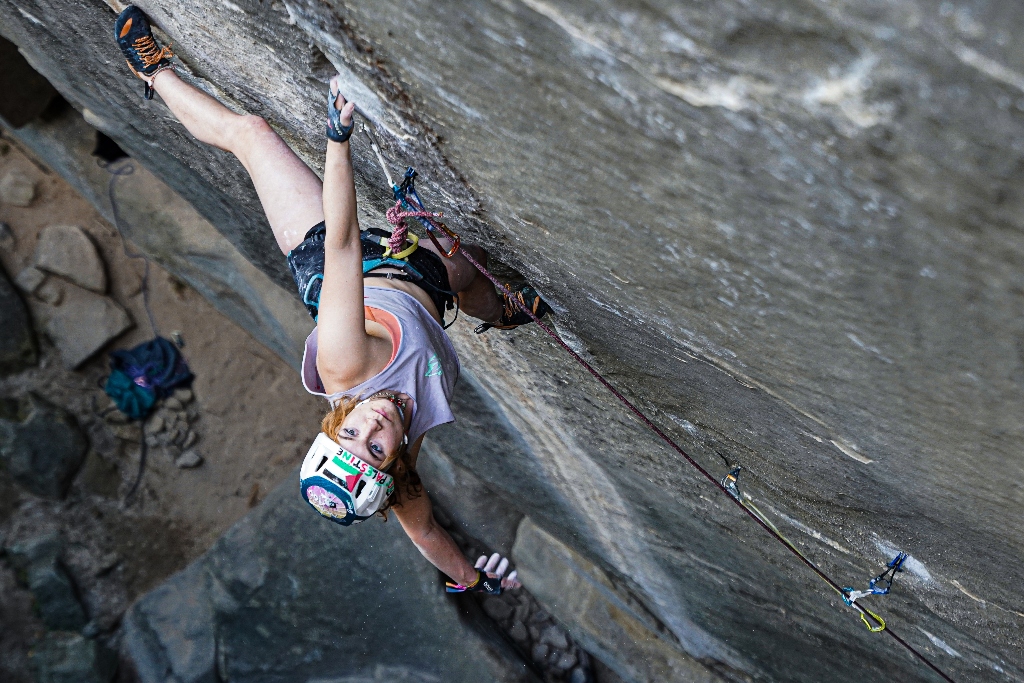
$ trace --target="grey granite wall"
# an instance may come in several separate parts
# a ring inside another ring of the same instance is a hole
[[[451,2],[218,2],[143,2],[197,82],[236,108],[266,117],[309,164],[321,166],[324,82],[337,69],[380,130],[393,168],[416,164],[428,199],[453,216],[451,224],[538,285],[557,311],[556,327],[710,469],[725,474],[723,459],[745,466],[741,485],[788,536],[841,583],[862,586],[899,548],[914,556],[891,596],[869,599],[894,630],[960,680],[1015,680],[1023,676],[1017,591],[1024,489],[1024,273],[1024,54],[1017,39],[1022,16],[1015,3],[847,2],[659,3],[510,0]],[[529,522],[593,569],[591,586],[609,586],[673,652],[725,677],[800,681],[935,678],[884,635],[868,633],[850,609],[637,424],[535,329],[476,337],[461,324],[452,335],[477,382],[463,391],[506,421],[518,440],[512,457],[488,447],[490,418],[460,406],[461,429],[444,450]],[[288,278],[243,170],[231,157],[195,143],[158,100],[144,103],[109,37],[114,11],[97,0],[0,0],[0,28],[74,106],[195,207],[248,261],[286,289]],[[389,193],[366,145],[355,142],[363,222],[379,224]],[[587,611],[568,600],[556,615],[586,632]],[[559,564],[546,555],[521,562],[551,569]]]

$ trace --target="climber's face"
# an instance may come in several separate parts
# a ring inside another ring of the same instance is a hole
[[[363,402],[354,407],[346,417],[337,435],[337,442],[350,452],[375,467],[379,467],[389,455],[393,455],[403,443],[406,427],[401,420],[401,416],[396,406],[388,399],[381,398]]]

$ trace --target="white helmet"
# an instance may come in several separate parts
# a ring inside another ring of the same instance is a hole
[[[300,486],[303,498],[323,517],[345,526],[368,519],[381,508],[394,491],[394,478],[345,450],[322,431],[315,440],[304,460],[300,472]]]

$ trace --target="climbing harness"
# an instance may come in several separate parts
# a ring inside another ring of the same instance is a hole
[[[752,519],[768,533],[794,553],[802,562],[839,594],[843,596],[843,588],[787,540],[769,520],[757,512],[754,506],[745,504],[742,496],[735,495],[729,488],[728,474],[725,480],[720,481],[686,452],[656,424],[584,358],[576,352],[522,302],[516,301],[516,305],[545,333],[626,407],[638,420],[655,434],[668,446],[682,457],[704,477],[729,497]],[[448,254],[449,258],[458,251],[500,291],[512,298],[512,291],[462,247],[458,236],[441,223],[425,218],[419,218],[429,224],[428,233],[439,249],[443,250],[431,228],[439,229],[453,244]],[[398,203],[407,202],[412,210],[423,210],[423,204],[414,190],[410,192],[395,184],[392,179],[376,142],[364,125],[364,130],[389,182]],[[891,629],[876,627],[878,631],[882,630],[946,681],[955,682],[925,656]],[[855,601],[850,606],[859,612],[864,622],[870,627],[868,616],[883,624],[882,620]],[[410,169],[405,174],[411,185],[416,173]],[[736,470],[731,483],[735,484]]]

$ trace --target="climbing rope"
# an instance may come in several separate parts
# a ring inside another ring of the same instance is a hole
[[[108,185],[108,197],[111,207],[115,227],[121,239],[123,252],[130,259],[143,260],[143,274],[141,280],[141,290],[144,307],[155,337],[160,335],[150,306],[148,286],[149,280],[149,259],[143,254],[129,251],[115,194],[115,184],[119,177],[131,175],[136,171],[132,160],[127,160],[123,163],[115,165],[116,162],[107,162],[99,158],[96,163],[110,174]],[[135,479],[122,501],[122,505],[127,507],[131,501],[142,481],[146,469],[148,449],[145,432],[140,426],[140,448],[139,463]]]
[[[441,217],[440,213],[424,211],[403,211],[403,202],[398,202],[386,211],[386,219],[394,227],[391,236],[388,240],[388,249],[382,257],[386,259],[390,256],[397,259],[405,258],[414,251],[418,243],[418,238],[414,235],[408,235],[408,227],[405,219],[411,217],[421,218],[434,217]],[[412,246],[408,249],[402,250],[410,236],[412,240]]]
[[[142,260],[144,265],[143,274],[141,280],[141,290],[144,307],[155,337],[160,335],[150,306],[148,280],[149,282],[149,260],[144,254],[131,252],[128,248],[128,241],[124,233],[122,222],[117,202],[115,198],[115,184],[118,178],[134,174],[135,170],[134,164],[131,160],[127,160],[122,163],[108,162],[98,159],[97,164],[111,175],[108,185],[108,195],[115,227],[121,239],[123,252],[128,259]]]
[[[791,552],[841,596],[845,596],[844,588],[816,565],[783,536],[771,522],[743,503],[742,497],[738,496],[687,453],[655,423],[587,361],[538,318],[511,290],[481,264],[462,246],[459,236],[434,218],[425,208],[413,185],[415,170],[408,168],[402,186],[394,183],[375,140],[365,125],[365,132],[396,197],[397,205],[414,212],[427,213],[431,216],[416,216],[438,248],[449,258],[457,252],[462,254],[472,265],[536,324],[544,332],[626,407],[639,421],[653,432],[667,445],[681,456],[714,486],[724,493],[747,515]],[[848,602],[849,606],[857,611],[868,628],[875,633],[883,631],[949,683],[956,683],[924,655],[892,630],[880,618],[853,600]],[[437,241],[435,231],[440,232],[452,242],[452,249],[445,251]],[[871,627],[869,617],[881,626]]]
[[[737,465],[731,467],[730,471],[720,482],[730,496],[765,525],[793,552],[807,563],[812,563],[796,545],[780,532],[776,525],[754,504],[750,497],[739,490],[738,483],[739,474],[743,468]],[[858,598],[873,594],[888,594],[888,587],[884,590],[873,591],[876,578],[871,583],[872,590],[859,592],[848,586],[838,590],[832,582],[826,581],[830,588],[836,591],[846,604],[859,610],[862,621],[870,632],[880,632],[886,628],[886,624],[882,617],[863,606],[854,604]]]

